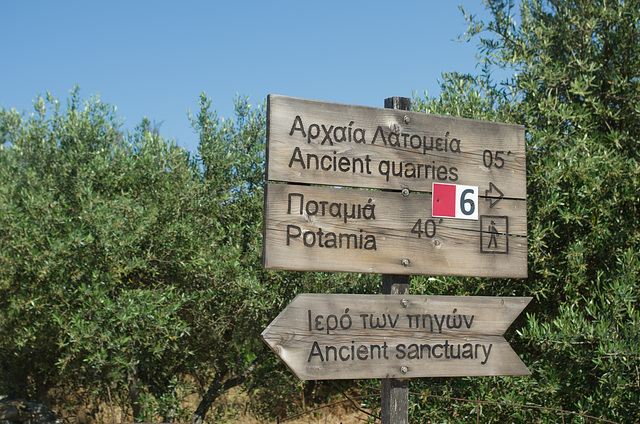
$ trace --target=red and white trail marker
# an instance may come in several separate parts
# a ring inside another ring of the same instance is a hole
[[[432,192],[432,213],[433,217],[438,217],[462,219],[478,220],[478,187],[474,186],[433,183]]]

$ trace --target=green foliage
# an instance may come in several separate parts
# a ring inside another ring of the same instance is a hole
[[[123,134],[115,109],[96,98],[81,101],[76,87],[64,109],[52,96],[35,100],[33,113],[26,117],[13,110],[0,110],[0,369],[0,393],[27,398],[44,398],[55,393],[77,393],[79,403],[105,399],[108,386],[117,403],[133,413],[135,420],[190,420],[194,411],[185,409],[182,400],[191,393],[201,395],[195,419],[202,420],[215,399],[224,391],[245,381],[268,351],[258,335],[298,292],[352,292],[375,283],[371,277],[262,271],[262,198],[264,178],[265,132],[264,105],[253,109],[246,99],[236,99],[236,120],[218,118],[204,93],[200,99],[200,112],[191,120],[200,137],[198,159],[162,137],[145,119],[132,134]],[[266,398],[278,388],[249,386],[251,390]],[[275,367],[272,360],[255,371],[259,380]]]
[[[640,414],[638,375],[640,356],[638,293],[640,238],[640,169],[639,160],[640,136],[640,6],[637,1],[523,1],[518,14],[522,24],[517,25],[513,1],[486,1],[493,18],[488,24],[468,15],[470,36],[479,37],[485,73],[479,77],[445,75],[441,99],[417,99],[416,108],[434,113],[525,124],[527,133],[527,179],[529,230],[529,278],[525,280],[438,279],[438,283],[416,278],[416,289],[426,292],[450,290],[448,294],[534,295],[525,317],[516,321],[517,334],[510,334],[511,341],[534,374],[527,378],[473,379],[462,382],[449,379],[437,386],[457,397],[480,398],[561,408],[622,422],[636,422]],[[511,409],[500,410],[484,410],[487,422],[520,422],[524,413],[527,421],[545,421],[543,415],[519,411],[516,417]],[[493,73],[502,68],[512,71],[514,76],[498,85],[491,80]],[[441,416],[432,410],[427,416]]]
[[[175,283],[185,280],[195,243],[196,221],[184,219],[195,211],[198,189],[195,168],[186,152],[150,133],[145,122],[128,141],[120,131],[114,108],[94,98],[81,103],[75,90],[64,112],[55,98],[37,99],[34,112],[26,120],[14,111],[2,110],[2,155],[3,191],[0,217],[1,269],[1,365],[7,378],[2,380],[2,393],[26,397],[42,397],[53,387],[77,389],[81,387],[102,393],[106,384],[123,389],[128,369],[137,369],[149,390],[163,393],[167,377],[180,373],[184,366],[177,358],[190,357],[188,343],[191,324],[181,313],[195,297]]]
[[[119,404],[133,410],[136,420],[188,420],[191,414],[179,401],[193,393],[202,399],[194,417],[200,423],[219,394],[242,382],[253,398],[262,402],[254,408],[267,416],[298,411],[318,385],[296,381],[279,360],[267,353],[258,335],[298,292],[379,293],[379,277],[368,275],[263,271],[261,266],[265,133],[265,106],[251,107],[246,99],[235,99],[236,119],[219,119],[205,94],[200,97],[200,111],[190,119],[200,138],[198,157],[193,157],[154,130],[146,119],[131,135],[122,132],[115,108],[94,98],[82,102],[76,88],[64,108],[51,96],[36,99],[31,115],[0,109],[0,371],[0,393],[38,399],[57,393],[77,393],[77,402],[104,399],[107,386]],[[529,278],[523,280],[437,277],[412,279],[412,293],[471,295],[531,296],[535,299],[506,336],[534,374],[529,377],[507,377],[412,380],[412,392],[560,408],[622,422],[637,422],[640,415],[639,354],[640,191],[640,5],[638,1],[522,0],[518,14],[513,1],[487,0],[492,19],[484,23],[469,15],[469,37],[480,40],[481,76],[444,74],[441,97],[414,99],[414,109],[440,114],[526,125]],[[416,421],[466,422],[478,406],[415,396],[410,411]],[[557,415],[516,407],[482,406],[481,422],[545,422],[560,419]],[[503,68],[514,77],[495,82]]]

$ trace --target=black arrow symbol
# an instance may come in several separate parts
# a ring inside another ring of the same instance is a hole
[[[493,208],[504,196],[502,192],[491,182],[490,183],[490,188],[487,190],[485,190],[485,194],[486,200],[490,202],[490,208]],[[494,188],[497,193],[497,197],[495,196],[490,197],[490,193],[492,195]]]

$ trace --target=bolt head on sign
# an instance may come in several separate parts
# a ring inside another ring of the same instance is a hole
[[[432,194],[432,213],[433,217],[438,217],[462,219],[478,220],[478,187],[474,186],[433,183]]]

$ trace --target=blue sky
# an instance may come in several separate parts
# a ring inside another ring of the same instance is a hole
[[[271,93],[325,101],[380,107],[386,97],[428,93],[433,97],[439,93],[438,80],[444,71],[479,73],[476,65],[477,41],[465,42],[453,41],[465,32],[466,24],[458,7],[461,3],[468,12],[484,14],[482,0],[366,1],[176,1],[21,1],[3,1],[0,13],[0,38],[2,57],[0,68],[0,107],[31,111],[33,99],[48,92],[63,102],[75,84],[79,84],[81,97],[86,98],[97,93],[102,101],[116,105],[127,130],[132,130],[145,116],[159,124],[162,135],[193,151],[197,148],[197,137],[187,118],[187,109],[197,114],[199,94],[206,91],[220,117],[233,117],[233,99],[236,95],[249,96],[252,104],[259,104]]]

